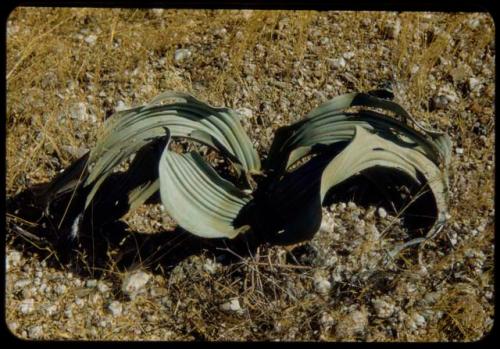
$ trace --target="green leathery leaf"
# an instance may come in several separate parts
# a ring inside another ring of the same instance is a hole
[[[279,129],[271,147],[268,163],[270,168],[276,172],[280,173],[304,156],[309,155],[307,149],[312,150],[316,144],[328,145],[333,143],[351,140],[354,135],[354,126],[359,125],[368,130],[375,130],[380,133],[394,133],[395,129],[400,135],[400,141],[404,138],[415,143],[415,148],[430,158],[437,164],[449,164],[451,143],[448,136],[439,132],[426,130],[421,126],[398,104],[366,94],[358,93],[352,93],[337,97],[321,105],[308,114],[306,118],[292,125]],[[402,122],[386,115],[367,110],[362,110],[355,113],[348,113],[344,110],[353,106],[364,106],[384,109],[401,116],[406,120],[410,120],[425,133],[420,133]]]
[[[89,162],[94,163],[85,182],[85,186],[92,185],[92,189],[87,197],[86,203],[87,207],[103,182],[112,172],[115,167],[144,146],[154,140],[164,136],[164,128],[168,126],[172,137],[190,139],[207,145],[219,151],[230,158],[238,172],[260,173],[260,160],[257,153],[239,121],[238,115],[228,108],[214,108],[185,93],[175,92],[166,92],[156,98],[146,106],[120,112],[110,117],[104,125],[104,130],[96,146],[91,152]],[[159,104],[167,100],[175,100],[173,104]]]
[[[246,226],[235,227],[234,222],[242,209],[246,205],[252,200],[252,196],[247,194],[240,190],[232,183],[224,179],[197,153],[178,154],[171,151],[166,147],[162,155],[159,166],[160,195],[167,212],[184,229],[196,235],[207,238],[233,238],[250,227]]]
[[[437,223],[441,223],[447,211],[447,206],[448,190],[446,176],[437,165],[423,154],[411,148],[400,146],[377,135],[369,132],[360,126],[356,126],[355,137],[349,145],[329,163],[322,174],[320,194],[322,202],[326,194],[331,188],[366,169],[377,166],[396,169],[404,172],[420,184],[417,173],[421,173],[425,178],[429,187],[432,192],[435,199],[438,211]]]

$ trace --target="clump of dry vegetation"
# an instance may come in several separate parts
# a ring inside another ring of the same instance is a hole
[[[396,100],[421,122],[448,133],[454,142],[451,168],[450,219],[443,232],[420,250],[409,249],[393,260],[386,257],[393,244],[422,232],[407,230],[398,215],[381,201],[365,205],[359,202],[362,192],[353,189],[326,210],[321,230],[311,241],[293,247],[263,246],[236,249],[220,241],[201,241],[175,229],[174,223],[155,205],[145,205],[124,218],[119,241],[106,243],[92,241],[93,253],[83,250],[68,261],[60,259],[58,247],[41,245],[12,227],[36,228],[37,222],[8,213],[7,258],[6,321],[15,335],[33,339],[288,340],[445,341],[475,341],[489,332],[493,322],[493,279],[494,71],[495,49],[493,20],[486,14],[464,14],[371,12],[151,10],[18,8],[9,16],[7,44],[7,156],[6,192],[10,198],[37,184],[47,182],[93,145],[105,118],[117,110],[145,103],[165,90],[186,91],[214,105],[226,105],[248,116],[242,122],[260,154],[265,154],[278,127],[294,122],[325,100],[346,92],[367,91],[391,82]]]

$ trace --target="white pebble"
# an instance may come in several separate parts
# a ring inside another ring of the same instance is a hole
[[[461,155],[464,153],[464,149],[462,148],[457,148],[455,149],[456,153],[456,154]]]
[[[425,326],[426,322],[425,318],[421,315],[418,313],[414,313],[413,317],[412,318],[415,323],[415,324],[417,327],[421,327]]]
[[[29,314],[33,312],[34,310],[34,299],[30,298],[31,299],[26,299],[21,302],[19,306],[19,309],[22,314]]]
[[[100,281],[99,283],[98,281],[97,287],[98,291],[102,293],[104,293],[108,292],[110,288],[109,287],[105,282]]]
[[[46,314],[49,316],[51,316],[57,313],[58,309],[58,306],[54,304],[53,305],[47,306],[45,309]]]
[[[183,61],[191,56],[191,51],[187,49],[178,49],[175,51],[174,58],[175,62],[179,62]]]
[[[84,39],[86,43],[87,43],[92,46],[96,43],[97,37],[97,36],[92,34],[88,36]]]
[[[116,112],[128,109],[128,107],[123,100],[119,100],[117,103],[117,105],[115,107],[115,112]]]
[[[95,288],[97,285],[97,280],[95,279],[91,279],[86,281],[86,287],[89,288]]]
[[[89,121],[93,122],[97,121],[95,116],[88,113],[87,107],[85,103],[81,102],[74,104],[70,109],[70,116],[72,119],[76,119],[82,121]]]
[[[354,57],[355,55],[355,53],[351,51],[350,52],[346,52],[343,54],[343,58],[347,59],[348,60]]]
[[[152,11],[155,15],[159,17],[160,16],[163,14],[164,10],[165,9],[158,8],[156,9],[152,9]]]
[[[20,289],[24,288],[32,283],[30,279],[21,279],[17,281],[16,281],[14,285],[15,290],[16,289]]]
[[[218,266],[213,260],[209,259],[204,263],[203,268],[206,272],[210,274],[214,274],[217,270]]]
[[[332,286],[330,282],[324,277],[320,275],[316,275],[314,278],[314,286],[317,292],[323,295],[327,295],[331,289]]]
[[[239,314],[243,313],[243,309],[241,307],[238,299],[236,297],[228,302],[224,303],[220,306],[221,310],[228,312],[234,312]]]
[[[346,66],[346,62],[344,58],[342,57],[334,59],[329,59],[328,62],[330,63],[331,67],[338,69],[344,68]]]
[[[34,325],[36,326],[31,326],[28,330],[28,336],[31,338],[40,338],[43,334],[43,327],[39,325]]]
[[[118,301],[114,301],[109,304],[108,308],[113,316],[119,316],[122,314],[123,308],[122,304]]]
[[[395,307],[393,303],[388,300],[378,299],[376,299],[371,302],[374,307],[376,314],[379,318],[388,318],[394,313],[394,309]]]
[[[69,319],[73,318],[73,315],[72,310],[70,306],[69,306],[65,309],[64,313],[65,317]]]
[[[7,324],[8,328],[12,331],[10,332],[15,332],[19,327],[19,323],[15,322],[10,322]]]
[[[475,78],[470,78],[468,81],[469,89],[472,91],[476,90],[481,85],[481,81],[479,79]]]
[[[387,212],[383,207],[379,207],[377,211],[377,212],[379,216],[379,217],[383,219],[387,217]]]
[[[66,287],[65,285],[59,285],[55,288],[55,292],[59,295],[61,295],[65,293],[67,288]]]
[[[320,318],[320,324],[326,329],[330,328],[335,322],[334,318],[327,312],[323,312]]]
[[[475,29],[479,27],[480,23],[479,19],[475,18],[473,19],[472,19],[468,21],[468,25],[470,29]]]
[[[236,112],[240,114],[243,118],[251,118],[253,116],[253,112],[252,110],[248,108],[243,107],[241,108],[236,109]]]
[[[151,276],[143,271],[138,271],[133,273],[129,274],[124,278],[122,286],[122,292],[132,298],[138,293],[142,290],[149,280]]]
[[[445,109],[449,103],[449,99],[442,95],[439,95],[435,97],[434,96],[433,101],[435,108],[440,109]]]
[[[17,251],[13,251],[9,253],[7,259],[7,271],[11,265],[12,266],[14,267],[19,265],[21,261],[21,257],[22,257],[21,253]]]

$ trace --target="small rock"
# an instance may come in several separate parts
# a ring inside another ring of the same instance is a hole
[[[123,100],[119,100],[117,103],[117,105],[115,107],[115,112],[121,111],[123,110],[127,110],[128,108],[128,106],[126,104]]]
[[[51,316],[57,313],[58,309],[58,306],[54,304],[53,305],[47,306],[45,309],[45,313],[49,316]]]
[[[24,299],[20,304],[19,307],[19,311],[23,314],[29,314],[33,312],[34,310],[34,299],[32,298],[28,299]]]
[[[372,305],[373,305],[377,316],[381,318],[389,318],[394,312],[395,307],[394,304],[387,299],[376,299],[372,301]]]
[[[346,52],[343,54],[343,58],[347,59],[348,60],[354,57],[355,55],[355,53],[351,51],[350,52]]]
[[[253,12],[255,11],[252,10],[242,10],[241,13],[244,19],[248,20],[249,18],[253,16]]]
[[[59,295],[61,295],[65,293],[67,289],[65,285],[59,285],[53,290]]]
[[[82,121],[89,121],[93,122],[97,121],[95,116],[88,113],[86,104],[82,102],[80,102],[75,104],[70,108],[70,116],[72,119],[76,119]]]
[[[388,37],[392,39],[396,38],[399,36],[401,29],[401,23],[399,19],[396,20],[388,26],[386,28],[386,32]]]
[[[251,118],[253,116],[253,112],[252,110],[248,108],[243,107],[241,108],[236,109],[236,112],[242,116],[242,117],[247,118]]]
[[[124,278],[122,286],[122,292],[127,295],[131,298],[134,298],[136,294],[140,292],[150,279],[150,275],[143,271],[138,271],[133,273],[129,274]]]
[[[340,69],[344,68],[346,66],[346,62],[344,58],[342,57],[334,59],[329,59],[328,61],[333,68]]]
[[[120,316],[122,314],[123,308],[122,304],[118,301],[114,301],[109,304],[108,308],[112,315],[116,317],[116,316]]]
[[[476,18],[472,19],[471,18],[468,22],[468,24],[469,28],[473,30],[478,28],[480,24],[480,20]]]
[[[91,280],[87,280],[85,285],[86,285],[87,288],[95,288],[97,285],[97,280],[95,279],[89,279]]]
[[[412,319],[417,327],[421,327],[425,326],[426,322],[425,318],[421,315],[418,313],[414,313],[412,317]]]
[[[218,29],[214,31],[214,35],[217,37],[221,38],[225,36],[227,34],[227,30],[224,28],[220,28],[222,29]]]
[[[337,336],[342,339],[346,338],[350,338],[364,333],[368,324],[368,317],[366,311],[359,310],[355,310],[347,314],[344,319],[340,320],[337,324],[335,331]]]
[[[314,286],[317,292],[323,295],[327,295],[331,289],[332,286],[330,282],[324,277],[320,275],[315,275],[314,280]]]
[[[387,212],[383,207],[379,207],[377,211],[377,212],[379,216],[379,217],[383,219],[387,217]]]
[[[78,307],[82,307],[85,303],[84,299],[78,297],[75,299],[75,303]]]
[[[96,43],[97,37],[97,36],[92,34],[88,36],[83,40],[87,43],[92,46]]]
[[[97,288],[99,292],[104,293],[108,292],[110,288],[109,287],[105,282],[101,281],[100,280],[97,284]]]
[[[218,265],[217,263],[210,259],[206,259],[208,260],[204,263],[203,268],[206,272],[210,274],[214,274],[217,271]]]
[[[236,297],[228,302],[224,303],[220,306],[220,309],[227,312],[234,312],[240,314],[244,313],[243,312],[243,310],[241,307],[238,299]]]
[[[456,148],[455,150],[456,154],[461,155],[464,153],[464,149],[462,148]]]
[[[9,253],[7,257],[7,270],[12,266],[14,267],[19,265],[21,261],[22,254],[19,252],[14,250]]]
[[[163,14],[164,10],[165,9],[161,9],[157,8],[158,9],[152,9],[153,14],[158,17],[159,17]]]
[[[449,100],[446,96],[440,95],[433,97],[433,104],[436,109],[444,109],[448,106],[449,102]]]
[[[8,328],[12,331],[10,332],[15,332],[19,327],[19,323],[17,322],[10,322],[8,323],[7,324]]]
[[[39,325],[34,325],[36,326],[31,326],[28,330],[28,334],[29,338],[35,338],[33,339],[40,338],[43,334],[43,327]]]
[[[65,318],[72,319],[73,317],[73,315],[72,310],[70,306],[69,306],[65,309],[64,314],[67,317]]]
[[[14,283],[14,289],[20,289],[24,288],[29,285],[30,285],[32,281],[29,279],[20,279]]]
[[[191,56],[192,54],[190,50],[186,49],[177,49],[175,52],[174,57],[174,61],[177,62],[181,62],[185,60]]]
[[[320,325],[326,330],[330,329],[333,324],[334,326],[335,321],[333,317],[327,312],[323,312],[320,318]]]
[[[472,91],[476,90],[481,84],[481,81],[479,79],[475,78],[470,78],[468,81],[469,89]]]
[[[412,66],[410,70],[411,74],[413,75],[417,74],[419,70],[419,66],[415,64],[415,65]]]

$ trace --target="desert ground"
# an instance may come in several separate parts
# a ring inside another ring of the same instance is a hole
[[[229,248],[210,247],[184,233],[175,233],[175,223],[155,205],[145,205],[123,218],[127,241],[90,257],[76,248],[70,261],[61,260],[57,246],[41,245],[11,227],[18,226],[37,232],[37,222],[7,211],[5,320],[12,334],[26,339],[233,341],[475,341],[490,333],[494,319],[494,236],[495,48],[493,19],[486,13],[443,13],[226,10],[15,8],[7,22],[6,194],[9,199],[39,183],[46,183],[94,145],[105,118],[117,111],[144,104],[165,90],[186,91],[214,106],[227,106],[245,115],[242,122],[259,153],[266,154],[277,128],[299,120],[315,107],[342,93],[373,90],[391,83],[395,101],[407,109],[420,123],[449,134],[453,144],[450,178],[449,220],[441,233],[422,248],[421,264],[413,247],[403,252],[387,264],[374,263],[397,241],[408,240],[412,235],[400,222],[398,213],[376,205],[361,206],[354,195],[325,209],[322,229],[309,241],[291,247],[263,245],[249,256],[234,256],[228,263]],[[144,255],[139,253],[138,236],[156,237],[162,254]],[[130,264],[118,263],[122,254],[136,252]]]

